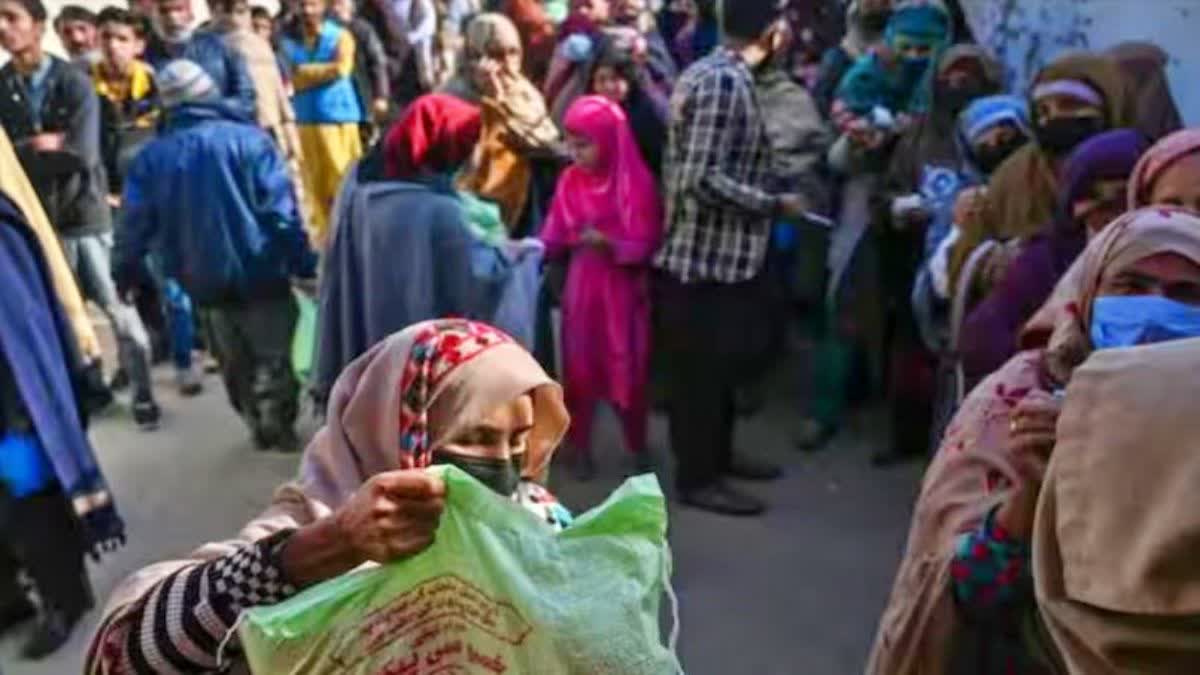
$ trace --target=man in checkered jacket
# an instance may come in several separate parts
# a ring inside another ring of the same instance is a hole
[[[668,380],[668,408],[671,444],[678,460],[678,487],[685,504],[728,515],[756,515],[765,509],[764,503],[725,484],[725,475],[746,480],[772,480],[780,475],[779,469],[733,453],[733,390],[760,369],[767,352],[769,315],[763,268],[774,217],[801,218],[806,206],[800,196],[768,192],[769,150],[762,113],[755,95],[753,71],[766,64],[787,39],[779,0],[739,0],[725,3],[722,26],[726,41],[710,55],[694,64],[679,79],[672,100],[666,171],[668,217],[666,240],[655,262],[661,273],[658,294],[660,324],[659,347],[663,350]]]

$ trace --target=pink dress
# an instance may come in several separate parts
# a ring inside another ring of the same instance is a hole
[[[602,97],[590,96],[579,99],[569,110],[564,124],[569,132],[587,137],[599,148],[597,167],[572,166],[563,173],[541,235],[550,257],[571,256],[563,301],[563,349],[567,403],[573,419],[571,441],[578,448],[588,448],[596,403],[603,401],[613,404],[622,420],[627,449],[636,453],[645,449],[648,413],[647,388],[650,343],[649,261],[661,243],[662,207],[653,176],[642,159],[625,114],[619,106]],[[611,246],[604,250],[581,245],[581,234],[591,227],[606,236]]]

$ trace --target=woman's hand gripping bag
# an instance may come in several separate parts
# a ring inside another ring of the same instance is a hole
[[[665,499],[652,475],[627,480],[604,504],[577,519],[572,526],[558,534],[515,503],[501,497],[454,467],[437,467],[447,483],[446,507],[433,546],[411,559],[341,577],[311,589],[280,605],[250,610],[244,617],[238,634],[255,675],[499,675],[672,675],[683,672],[672,648],[663,645],[658,614],[663,593],[669,590],[670,558]]]

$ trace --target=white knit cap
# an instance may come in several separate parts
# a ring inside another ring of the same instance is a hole
[[[184,104],[212,99],[218,96],[217,86],[206,71],[193,61],[182,59],[172,61],[156,74],[156,82],[163,107],[169,108]]]

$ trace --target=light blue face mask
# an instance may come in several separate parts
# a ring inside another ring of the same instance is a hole
[[[1097,349],[1122,348],[1189,338],[1200,337],[1200,307],[1190,305],[1158,296],[1105,296],[1097,298],[1093,305],[1090,333],[1093,346]]]

